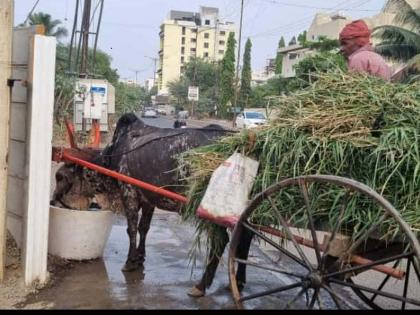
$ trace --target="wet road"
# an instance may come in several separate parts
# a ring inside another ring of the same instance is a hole
[[[228,285],[229,283],[225,256],[225,264],[219,267],[215,280],[206,297],[197,299],[189,297],[186,293],[201,276],[203,259],[198,257],[197,266],[193,272],[189,264],[188,253],[192,245],[195,228],[185,224],[180,224],[178,215],[161,211],[156,211],[148,237],[147,248],[147,256],[144,269],[140,272],[130,273],[121,272],[128,250],[128,240],[124,218],[119,218],[114,226],[104,254],[103,259],[89,262],[75,263],[75,267],[68,272],[53,288],[45,289],[38,294],[31,297],[18,307],[29,309],[34,308],[57,309],[233,309],[234,307]],[[251,272],[249,281],[258,279],[254,290],[260,290],[274,280],[269,277],[263,277]],[[278,308],[276,304],[263,304],[251,304],[250,308]]]
[[[166,309],[195,309],[199,310],[218,309],[235,309],[228,285],[227,256],[225,252],[224,263],[218,269],[214,282],[206,296],[198,299],[189,297],[186,293],[200,278],[203,268],[203,256],[198,256],[196,268],[192,270],[189,264],[188,254],[191,248],[195,230],[193,226],[181,222],[177,214],[156,210],[147,239],[147,255],[144,270],[132,273],[124,273],[120,270],[124,265],[128,249],[125,218],[117,217],[102,259],[93,261],[76,263],[53,287],[45,289],[36,295],[31,296],[26,302],[16,307],[27,309]],[[262,272],[258,269],[250,267],[247,273],[248,284],[244,292],[246,295],[297,282],[295,279],[269,272]],[[246,309],[281,309],[299,292],[295,289],[264,299],[253,300],[246,304]],[[267,254],[254,244],[250,256],[254,261],[265,259]],[[306,300],[302,296],[293,306],[298,309],[305,308]],[[331,300],[324,299],[323,309],[335,308]],[[283,260],[288,269],[293,268],[291,261]]]

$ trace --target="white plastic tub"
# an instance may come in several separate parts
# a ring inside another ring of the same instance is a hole
[[[110,211],[78,211],[54,207],[50,207],[49,239],[48,252],[52,255],[71,260],[90,260],[102,257],[104,249],[110,235],[114,219],[114,213]]]

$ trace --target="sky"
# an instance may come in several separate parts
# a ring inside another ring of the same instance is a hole
[[[135,79],[137,70],[137,78],[139,83],[143,83],[147,79],[153,77],[154,65],[152,58],[157,58],[159,47],[159,36],[160,26],[171,10],[199,12],[200,6],[218,7],[221,18],[240,24],[240,14],[241,0],[105,0],[101,29],[98,43],[98,47],[112,57],[112,66],[117,69],[121,79]],[[371,16],[377,14],[385,4],[386,0],[244,0],[244,9],[242,39],[242,47],[249,37],[252,42],[252,71],[264,70],[268,58],[274,58],[280,37],[284,36],[287,44],[292,37],[308,29],[316,13],[321,12],[341,12],[354,19]],[[72,29],[76,0],[39,0],[35,12],[45,12],[51,14],[54,19],[59,19],[68,30]],[[22,23],[38,0],[15,0],[15,25]],[[69,42],[69,37],[62,42]]]

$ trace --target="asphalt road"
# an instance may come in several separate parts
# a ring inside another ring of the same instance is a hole
[[[173,128],[174,121],[175,120],[170,117],[163,117],[161,116],[157,118],[142,118],[142,121],[144,121],[144,123],[148,125],[157,127],[162,128]]]
[[[156,118],[140,118],[148,125],[153,126],[161,128],[173,128],[173,125],[175,120],[173,117],[169,116],[160,116]],[[218,124],[223,127],[227,129],[231,129],[231,127],[232,127],[230,122],[213,120],[196,120],[188,119],[187,122],[187,127],[190,128],[201,128],[213,123]]]

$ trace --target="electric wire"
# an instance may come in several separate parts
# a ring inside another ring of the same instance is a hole
[[[41,0],[37,0],[29,13],[23,24],[26,25],[31,16],[36,8],[40,1]]]

